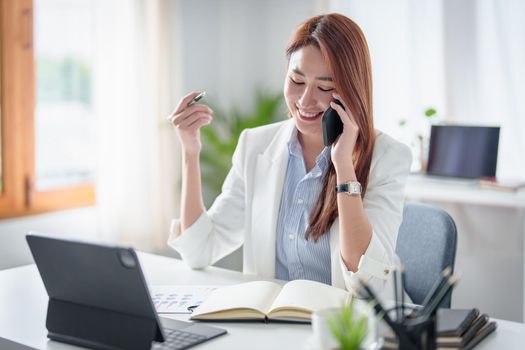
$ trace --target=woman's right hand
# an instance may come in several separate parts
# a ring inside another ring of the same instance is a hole
[[[212,109],[206,105],[196,103],[188,107],[188,105],[199,92],[191,92],[182,98],[179,102],[174,112],[170,116],[170,120],[176,129],[182,144],[183,151],[186,156],[198,155],[201,151],[200,130],[202,126],[210,124],[212,120]]]

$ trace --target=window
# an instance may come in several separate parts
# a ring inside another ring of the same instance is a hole
[[[13,217],[94,204],[95,194],[94,182],[95,170],[95,120],[93,110],[93,98],[94,6],[92,1],[36,0],[0,1],[0,35],[1,39],[0,52],[1,166],[0,218]]]

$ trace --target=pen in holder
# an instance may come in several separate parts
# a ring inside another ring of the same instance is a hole
[[[361,288],[359,294],[374,305],[374,310],[377,315],[382,318],[392,331],[389,335],[385,335],[384,347],[389,349],[394,348],[406,350],[436,350],[437,346],[436,323],[437,325],[436,313],[439,306],[443,300],[458,281],[458,277],[451,275],[451,268],[444,269],[441,277],[435,284],[425,299],[421,307],[407,307],[404,303],[404,269],[401,265],[393,274],[394,282],[394,288],[395,306],[389,309],[385,309],[373,291],[365,282],[361,281]]]

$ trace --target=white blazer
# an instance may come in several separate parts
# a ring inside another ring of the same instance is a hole
[[[204,213],[181,235],[179,218],[173,220],[168,244],[177,251],[191,268],[205,268],[243,245],[243,272],[269,278],[275,278],[276,245],[276,232],[278,212],[288,161],[287,145],[294,125],[293,119],[281,122],[243,131],[232,159],[232,167],[223,185],[222,191],[208,211]],[[347,271],[341,257],[339,243],[339,220],[335,220],[330,230],[331,268],[332,285],[354,291],[358,277],[364,279],[381,295],[390,283],[390,274],[394,260],[394,253],[398,229],[401,223],[404,200],[404,187],[411,163],[411,153],[407,146],[396,141],[384,133],[377,132],[368,185],[364,201],[364,208],[373,230],[371,242],[362,257],[356,272]]]

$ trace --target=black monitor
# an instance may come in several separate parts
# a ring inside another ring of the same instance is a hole
[[[475,126],[457,125],[433,125],[431,128],[427,174],[433,175],[455,177],[472,178],[495,177],[496,173],[500,127]]]

